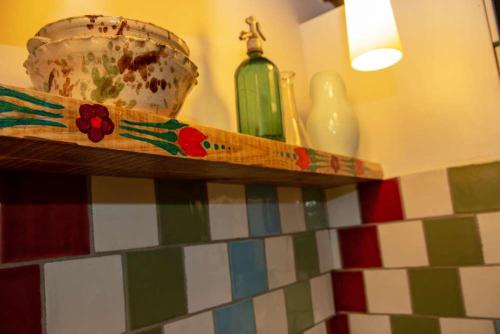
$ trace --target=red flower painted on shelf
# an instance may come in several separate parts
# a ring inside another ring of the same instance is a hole
[[[300,147],[299,147],[295,149],[295,153],[297,154],[298,159],[296,163],[301,169],[306,169],[310,167],[311,163],[311,161],[309,153],[307,149]]]
[[[340,159],[336,156],[332,155],[330,161],[330,165],[332,168],[336,173],[340,170],[341,166],[340,163]]]
[[[115,125],[109,117],[108,109],[104,106],[97,104],[82,104],[79,109],[80,117],[76,119],[76,124],[79,130],[83,133],[87,134],[89,140],[95,143],[99,142],[103,139],[105,135],[109,135],[113,133]]]
[[[194,128],[190,127],[184,127],[179,131],[178,136],[178,143],[180,147],[188,156],[197,157],[203,157],[207,155],[207,153],[202,144],[207,138],[207,136],[198,130]]]
[[[355,163],[355,170],[356,174],[360,176],[364,175],[364,166],[362,161],[358,160],[356,160]]]

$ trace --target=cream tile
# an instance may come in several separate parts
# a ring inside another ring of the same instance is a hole
[[[302,191],[300,188],[286,187],[277,187],[278,194],[279,206],[282,233],[294,233],[306,230],[303,201],[302,200]]]
[[[421,221],[384,224],[378,226],[379,239],[384,267],[402,267],[425,266],[429,264],[428,260],[427,251],[422,223]]]
[[[287,317],[286,310],[284,293],[282,289],[259,296],[253,299],[257,334],[269,334],[288,333]]]
[[[186,276],[186,281],[188,305],[188,309],[190,313],[196,312],[207,308],[212,307],[231,301],[231,283],[230,278],[227,245],[223,243],[217,244],[185,247],[184,252],[184,264]]]
[[[460,272],[466,315],[475,317],[500,318],[500,267],[471,267],[469,268],[461,268]]]
[[[111,177],[91,176],[92,212],[94,239],[96,251],[107,251],[154,246],[158,245],[158,229],[154,183],[152,179],[140,179]]]
[[[213,240],[244,238],[249,236],[248,228],[245,193],[245,189],[243,185],[222,184],[214,183],[207,183],[207,187],[209,206],[209,216],[211,232],[211,236]]]
[[[500,212],[496,212],[492,213],[480,214],[477,216],[483,250],[483,254],[485,263],[500,263]]]
[[[368,270],[364,272],[364,277],[369,313],[412,314],[409,285],[406,270]]]
[[[166,324],[163,328],[163,334],[215,334],[212,311],[203,313],[187,318],[172,323]]]
[[[330,227],[337,227],[358,225],[361,224],[361,219],[359,202],[357,190],[354,186],[348,185],[350,186],[345,186],[326,190],[327,206]]]
[[[294,257],[293,242],[292,238],[289,236],[283,236],[279,237],[274,237],[265,239],[265,247],[267,270],[269,289],[271,289],[293,283],[296,279],[295,261]]]
[[[391,334],[391,329],[390,320],[389,316],[375,315],[353,314],[349,314],[349,322],[350,334]]]
[[[313,307],[314,319],[315,323],[322,321],[329,317],[335,313],[334,307],[333,290],[332,285],[331,278],[332,277],[328,274],[311,279],[310,281],[312,302]]]
[[[315,326],[310,329],[305,331],[303,334],[327,334],[326,324],[324,322]]]
[[[338,236],[338,234],[337,230],[330,230],[330,237],[332,253],[333,261],[333,268],[336,269],[340,269],[342,268],[340,252]]]
[[[460,319],[452,318],[441,318],[440,321],[441,330],[441,334],[495,334],[495,331],[493,321],[489,320]]]
[[[329,230],[316,231],[316,237],[318,253],[320,270],[321,273],[327,272],[332,270],[334,265],[333,261],[332,246],[330,238],[330,234]]]
[[[44,266],[47,332],[53,334],[121,333],[125,331],[125,313],[123,279],[121,256],[108,256],[95,258],[49,263]]]
[[[400,177],[400,182],[405,212],[407,219],[430,217],[452,214],[453,212],[447,174],[446,170],[433,171]]]

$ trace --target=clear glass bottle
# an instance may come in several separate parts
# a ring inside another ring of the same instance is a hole
[[[281,74],[281,87],[282,109],[283,113],[286,142],[293,145],[309,147],[310,145],[308,136],[303,123],[298,115],[296,106],[294,88],[294,81],[295,73],[292,71],[283,71]]]
[[[281,107],[280,84],[280,76],[279,71],[275,64],[263,56],[262,43],[261,39],[265,39],[261,31],[258,23],[254,17],[248,17],[245,22],[250,26],[250,31],[241,33],[240,40],[247,40],[247,53],[249,58],[242,62],[235,74],[237,102],[239,132],[247,134],[274,140],[285,141],[283,129],[283,123]]]

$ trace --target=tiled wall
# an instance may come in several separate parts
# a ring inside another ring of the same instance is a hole
[[[335,334],[491,334],[500,333],[500,314],[500,162],[478,165],[422,173],[376,183],[363,184],[357,190],[352,188],[334,189],[327,191],[333,249],[336,268],[332,275],[337,315],[327,323]]]

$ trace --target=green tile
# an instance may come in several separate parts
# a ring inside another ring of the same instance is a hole
[[[429,269],[412,269],[408,270],[412,300],[413,310],[415,314],[443,316],[460,317],[465,316],[464,307],[462,299],[459,277],[458,273],[456,269]]]
[[[453,203],[455,212],[462,213],[495,210],[500,210],[500,162],[462,167],[449,169],[449,179]]]
[[[128,253],[125,258],[126,264],[128,297],[129,303],[129,317],[132,330],[138,328],[155,324],[187,313],[184,283],[184,274],[181,248],[170,248],[158,250]]]
[[[176,182],[161,180],[156,180],[156,186],[157,198],[161,235],[162,244],[174,244],[209,241],[209,232],[206,184],[201,182]]]
[[[440,330],[439,323],[438,319],[418,317],[412,316],[391,316],[392,334],[440,334]]]
[[[138,333],[139,334],[162,334],[161,327],[157,327],[159,328],[155,328],[151,329]]]
[[[302,232],[304,233],[297,234],[293,236],[293,240],[296,270],[298,279],[301,280],[309,278],[315,276],[319,274],[319,266],[317,246],[315,232]]]
[[[285,288],[284,292],[285,296],[287,314],[289,333],[292,334],[301,333],[306,329],[310,327],[314,324],[314,319],[309,281],[304,281]]]
[[[463,218],[452,218],[424,221],[424,230],[429,258],[430,264],[436,266],[453,266],[483,264],[482,248],[477,225],[473,217],[467,217]]]
[[[305,220],[307,229],[312,230],[324,228],[328,227],[328,219],[326,207],[325,202],[326,202],[325,197],[324,191],[322,189],[310,188],[303,188],[302,193],[304,205]]]

